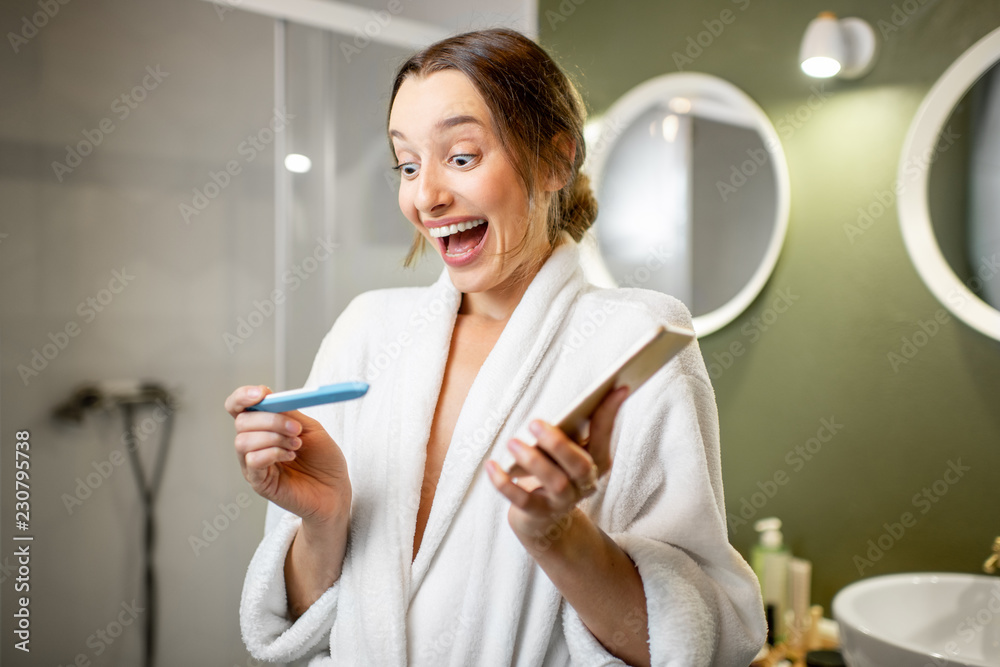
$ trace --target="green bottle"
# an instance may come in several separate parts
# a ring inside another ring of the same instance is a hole
[[[772,645],[782,642],[786,638],[785,617],[788,601],[787,591],[788,573],[788,566],[791,555],[784,545],[781,530],[782,522],[777,518],[771,517],[756,521],[755,528],[760,534],[759,543],[752,549],[751,566],[759,580],[765,609],[771,621],[768,634]]]

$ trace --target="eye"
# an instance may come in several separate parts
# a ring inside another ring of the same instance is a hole
[[[394,169],[402,174],[405,178],[412,178],[416,176],[419,170],[418,165],[412,162],[398,164]]]
[[[467,167],[473,164],[478,156],[471,154],[459,154],[451,157],[450,161],[457,166],[461,168]]]

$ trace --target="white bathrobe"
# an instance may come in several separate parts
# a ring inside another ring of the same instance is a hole
[[[264,537],[249,566],[239,610],[243,639],[257,659],[314,665],[404,666],[623,665],[598,642],[517,539],[507,521],[509,502],[494,488],[483,467],[487,458],[498,458],[511,437],[532,441],[525,427],[532,418],[551,419],[640,338],[659,323],[691,327],[689,311],[674,298],[643,289],[598,289],[584,280],[577,245],[566,236],[534,278],[473,383],[456,424],[418,554],[410,563],[428,440],[461,296],[445,271],[431,287],[378,290],[360,295],[344,310],[320,347],[307,385],[357,380],[370,382],[370,392],[358,400],[310,409],[346,454],[353,490],[349,543],[340,579],[293,623],[288,616],[282,564],[301,519],[270,504]],[[613,468],[581,507],[634,561],[642,578],[647,602],[651,657],[653,665],[746,667],[763,643],[765,630],[759,586],[750,568],[727,541],[715,397],[697,343],[691,344],[628,399],[617,416],[613,437]],[[623,633],[636,624],[641,609],[621,619]]]

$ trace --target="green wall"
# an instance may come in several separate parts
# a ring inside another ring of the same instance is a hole
[[[690,0],[679,1],[541,0],[539,18],[541,43],[575,76],[592,114],[602,114],[620,95],[649,78],[678,70],[674,56],[727,8],[735,18],[685,70],[707,72],[733,82],[758,102],[779,130],[791,175],[790,227],[776,270],[757,301],[732,324],[700,341],[706,363],[720,363],[713,370],[721,423],[727,511],[737,517],[744,502],[767,500],[747,524],[730,529],[732,543],[746,556],[754,541],[753,520],[772,514],[784,519],[786,541],[795,554],[814,561],[813,599],[828,608],[835,591],[862,577],[903,571],[978,571],[1000,529],[1000,345],[953,318],[935,327],[932,322],[946,313],[920,279],[905,250],[891,190],[905,135],[924,94],[957,56],[1000,24],[1000,4],[990,0],[856,0],[850,2]],[[864,18],[877,27],[880,55],[873,71],[862,80],[826,82],[820,95],[798,68],[797,54],[805,26],[821,9]],[[863,234],[850,239],[844,228],[857,222],[859,208],[875,203],[880,192],[890,205]],[[919,328],[921,320],[934,334],[909,362],[893,367],[889,360]],[[869,566],[858,562],[880,538],[887,550]],[[795,299],[780,315],[771,306],[782,292]],[[723,369],[726,352],[737,342],[743,353]],[[824,418],[843,426],[830,438],[822,428]],[[950,462],[969,468],[945,482]],[[809,444],[821,447],[807,460],[795,452]]]

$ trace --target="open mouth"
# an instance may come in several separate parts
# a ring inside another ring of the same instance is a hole
[[[484,238],[488,225],[485,218],[451,225],[438,227],[429,229],[431,236],[439,239],[445,254],[456,257],[466,254],[476,248]]]

